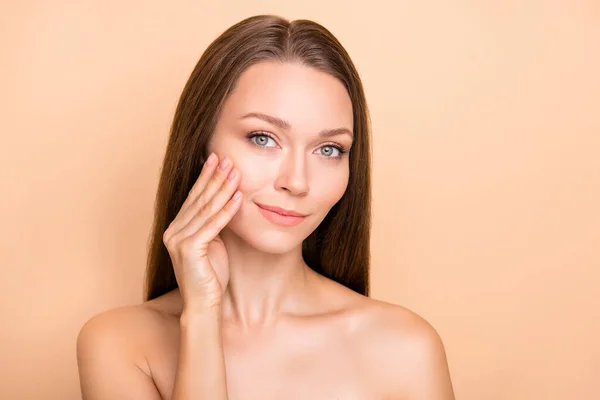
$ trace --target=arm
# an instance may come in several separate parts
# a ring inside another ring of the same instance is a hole
[[[390,399],[415,400],[455,400],[446,356],[442,340],[434,328],[424,319],[415,313],[403,307],[386,305],[382,308],[378,318],[370,324],[373,335],[370,339],[375,345],[370,349],[369,356],[372,364],[376,366],[375,385],[385,388],[385,393]]]
[[[77,340],[77,358],[82,400],[115,400],[120,399],[161,400],[161,397],[150,375],[148,366],[144,364],[144,358],[140,351],[136,348],[139,338],[131,321],[135,321],[136,314],[125,309],[118,309],[95,316],[89,320],[80,331]]]
[[[405,387],[402,394],[409,400],[454,400],[454,394],[444,347],[442,340],[434,328],[426,321],[419,317],[414,320],[414,324],[408,335],[404,337],[400,359],[405,363],[401,373],[405,378]]]
[[[407,360],[410,360],[410,377],[407,389],[408,393],[408,399],[413,400],[455,400],[452,386],[445,350],[441,339],[433,327],[423,321],[418,330],[418,335],[413,336],[410,341],[410,345],[406,353]]]
[[[152,316],[140,308],[124,307],[99,314],[88,321],[81,330],[77,339],[77,358],[82,396],[82,400],[163,400],[155,384],[145,357],[144,346],[153,346],[153,341],[147,337],[154,327],[147,322]],[[199,399],[204,400],[227,400],[225,369],[220,328],[220,308],[208,308],[203,310],[184,311],[180,319],[180,335],[179,358],[171,400]]]
[[[228,400],[227,391],[226,376],[221,334],[221,316],[220,307],[213,307],[194,311],[184,310],[180,319],[180,347],[179,358],[172,400],[204,399],[209,400]]]
[[[180,322],[180,336],[179,357],[172,396],[172,400],[227,400],[227,390],[221,332],[220,300],[229,278],[229,267],[224,244],[218,235],[239,209],[242,201],[242,195],[238,188],[240,181],[240,173],[224,157],[218,169],[219,157],[213,153],[208,159],[178,214],[163,234],[163,240],[173,263],[173,268],[184,304]],[[121,311],[94,317],[82,330],[78,339],[78,358],[83,396],[84,400],[130,399],[161,400],[160,394],[153,382],[150,369],[145,360],[143,349],[132,352],[138,340],[150,334],[143,323],[132,318],[112,318],[113,314],[119,316]]]

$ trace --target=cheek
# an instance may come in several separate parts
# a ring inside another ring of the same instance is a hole
[[[226,156],[232,160],[234,166],[241,175],[241,179],[239,189],[245,195],[251,194],[261,188],[271,178],[264,172],[273,170],[269,164],[265,162],[264,158],[249,151],[249,144],[245,143],[243,138],[237,137],[232,134],[226,135],[222,132],[220,137],[215,136],[209,147],[209,151],[214,151],[221,159]]]
[[[246,155],[238,158],[231,157],[235,166],[241,174],[241,179],[239,189],[243,194],[250,194],[265,187],[269,182],[273,182],[273,178],[268,171],[274,171],[275,169],[259,157],[255,157]]]
[[[348,184],[349,175],[347,170],[329,174],[322,174],[316,177],[312,190],[314,190],[313,197],[322,207],[329,209],[332,207],[341,199],[345,192]]]

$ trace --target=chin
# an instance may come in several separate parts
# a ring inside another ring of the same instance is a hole
[[[293,251],[303,244],[301,240],[290,235],[281,234],[273,234],[273,232],[257,232],[251,228],[236,234],[238,236],[245,242],[253,248],[261,252],[272,254],[286,254]]]
[[[228,230],[248,245],[262,252],[273,254],[283,254],[288,253],[294,250],[303,244],[304,236],[298,236],[299,232],[295,232],[278,229],[265,229],[264,227],[238,220],[239,221],[231,221],[228,226]]]

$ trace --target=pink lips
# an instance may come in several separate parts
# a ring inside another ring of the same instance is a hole
[[[291,210],[287,210],[277,207],[265,205],[258,203],[256,203],[262,215],[268,220],[274,223],[285,226],[293,226],[298,224],[304,220],[307,216]]]

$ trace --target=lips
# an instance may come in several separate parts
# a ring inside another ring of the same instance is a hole
[[[288,227],[294,226],[300,224],[307,216],[292,210],[288,210],[273,206],[269,206],[257,203],[258,209],[265,219],[275,224],[283,226]]]
[[[281,208],[273,206],[263,205],[265,204],[256,203],[259,207],[265,210],[273,212],[279,214],[283,216],[300,217],[306,217],[306,215],[297,212],[292,210],[288,210]]]

